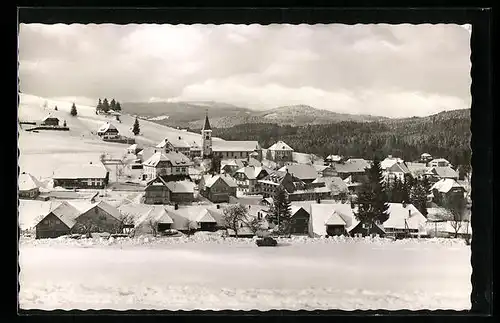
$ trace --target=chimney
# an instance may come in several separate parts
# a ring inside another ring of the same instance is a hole
[[[181,140],[181,136],[179,136],[178,139]]]
[[[90,161],[90,164],[92,164],[92,161]]]
[[[411,211],[409,208],[408,212],[408,216],[411,217]]]
[[[174,206],[174,209],[177,210],[178,210],[178,206],[177,202]]]
[[[217,209],[220,209],[220,205],[218,203],[216,206]]]
[[[317,200],[318,205],[319,204],[321,203],[321,199],[319,197]]]

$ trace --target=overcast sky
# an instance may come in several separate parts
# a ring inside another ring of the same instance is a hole
[[[19,29],[19,66],[20,88],[22,92],[51,98],[76,97],[77,103],[94,105],[98,97],[115,97],[119,102],[157,100],[218,101],[256,109],[266,109],[285,105],[306,104],[317,108],[346,113],[380,115],[392,117],[429,115],[436,112],[470,107],[470,31],[467,26],[451,25],[272,25],[266,26],[252,25],[61,25],[22,24]]]

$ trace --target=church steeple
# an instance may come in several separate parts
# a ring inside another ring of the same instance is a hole
[[[203,130],[212,130],[209,122],[208,115],[208,109],[206,112],[206,116],[204,125],[202,129]]]

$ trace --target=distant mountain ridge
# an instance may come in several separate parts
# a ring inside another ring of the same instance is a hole
[[[308,105],[297,105],[283,106],[264,111],[257,111],[225,103],[210,101],[184,101],[180,102],[152,102],[148,103],[132,102],[126,102],[122,104],[122,108],[125,113],[134,114],[163,125],[194,129],[202,129],[205,115],[208,111],[211,126],[215,128],[228,128],[242,124],[256,124],[271,123],[282,125],[298,126],[327,124],[345,121],[360,122],[367,122],[398,123],[406,120],[430,118],[431,116],[424,117],[404,118],[393,119],[386,117],[379,116],[339,113],[327,110],[318,109]],[[466,114],[470,114],[470,108],[468,113],[461,110],[446,111],[433,115],[434,118],[450,118],[454,117],[461,118]]]

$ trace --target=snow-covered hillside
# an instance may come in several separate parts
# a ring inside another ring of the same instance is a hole
[[[31,133],[20,129],[18,146],[20,151],[19,165],[22,171],[28,172],[40,179],[51,177],[53,169],[62,163],[76,163],[98,161],[100,154],[107,153],[114,157],[121,157],[128,145],[105,142],[101,140],[94,134],[102,123],[109,121],[117,127],[121,135],[134,138],[140,146],[155,146],[166,137],[173,137],[182,136],[185,140],[194,141],[201,141],[200,134],[192,133],[164,126],[145,120],[140,120],[141,135],[135,137],[131,130],[135,120],[134,116],[124,115],[120,117],[122,123],[118,122],[112,117],[95,114],[95,107],[86,105],[76,104],[78,116],[73,118],[69,113],[73,102],[58,100],[53,100],[27,94],[20,94],[20,102],[18,112],[19,121],[34,121],[38,122],[50,113],[60,119],[61,124],[65,120],[71,131],[41,131],[37,133]],[[54,111],[56,105],[58,110]]]

